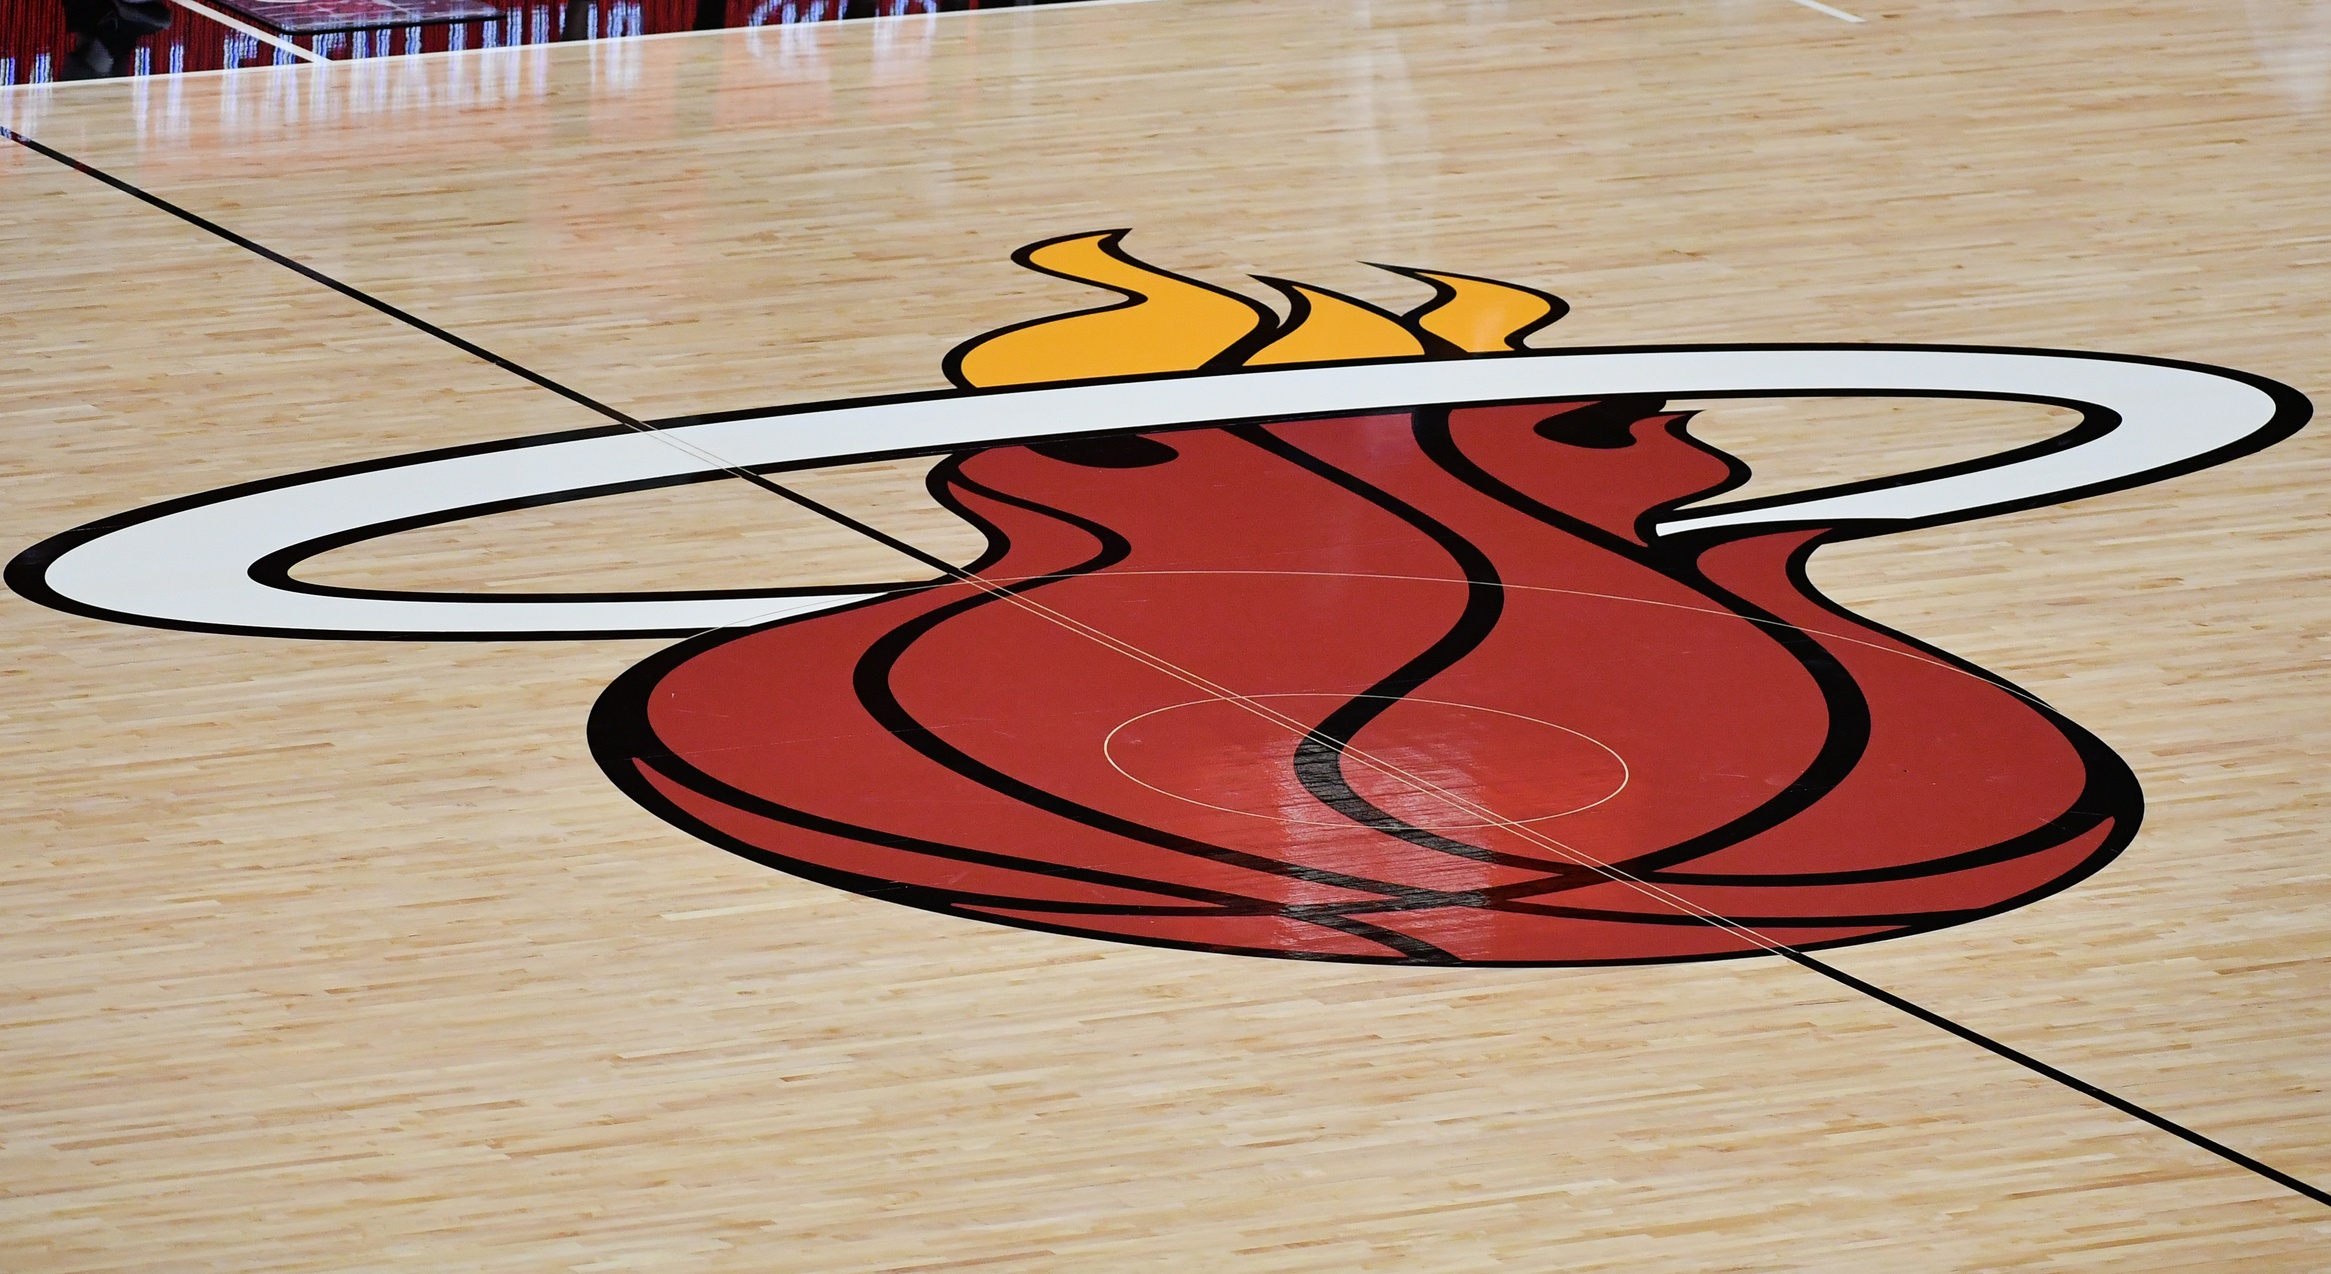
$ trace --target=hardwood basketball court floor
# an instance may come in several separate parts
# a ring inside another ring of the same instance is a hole
[[[0,1265],[13,1270],[2323,1270],[2331,1244],[2331,872],[2325,865],[2331,446],[2302,420],[2330,382],[2331,31],[2321,3],[1809,6],[1159,0],[804,25],[0,90],[6,477],[8,852],[0,861]]]

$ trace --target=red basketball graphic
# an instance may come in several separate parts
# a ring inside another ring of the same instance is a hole
[[[1827,605],[1795,570],[1820,530],[1662,541],[1641,530],[1653,509],[1726,485],[1734,466],[1688,439],[1686,419],[1645,401],[1505,405],[1260,424],[966,453],[933,474],[933,494],[988,530],[994,550],[970,581],[679,648],[611,688],[596,719],[598,749],[635,795],[713,840],[792,871],[900,902],[1035,927],[1208,950],[1353,960],[1530,964],[1681,959],[1755,951],[1757,943],[1708,912],[1792,947],[1871,939],[1962,921],[2034,899],[2095,870],[2128,840],[2139,814],[2138,791],[2122,763],[2087,734],[2013,688]]]

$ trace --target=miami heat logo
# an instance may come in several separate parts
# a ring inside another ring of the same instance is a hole
[[[2191,471],[2268,445],[2305,421],[2307,403],[2291,389],[2234,371],[2134,358],[2001,348],[1792,345],[1531,350],[1521,342],[1566,308],[1542,292],[1462,275],[1400,270],[1434,295],[1400,316],[1322,289],[1279,282],[1289,313],[1135,262],[1109,233],[1034,244],[1024,265],[1119,292],[1119,304],[991,332],[948,355],[952,391],[540,437],[359,465],[221,491],[102,522],[36,546],[10,566],[10,583],[47,604],[118,620],[215,631],[413,638],[685,635],[607,690],[590,723],[594,751],[616,783],[667,820],[726,849],[810,879],[950,915],[1107,939],[1252,955],[1423,964],[1568,964],[1712,958],[1867,941],[1967,922],[2062,890],[2104,866],[2136,833],[2142,799],[2128,768],[2092,735],[2002,679],[1824,600],[1803,571],[1819,545],[2089,495]],[[545,597],[361,592],[293,580],[302,559],[369,536],[509,508],[747,473],[784,495],[788,471],[908,454],[938,456],[928,494],[986,535],[984,555],[891,587]],[[1772,499],[1722,502],[1748,468],[1693,438],[1677,398],[1937,394],[2075,406],[2084,420],[2064,436],[1966,464]]]

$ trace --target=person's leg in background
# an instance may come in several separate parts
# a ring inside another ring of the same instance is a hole
[[[171,8],[161,0],[61,0],[76,46],[60,68],[59,79],[76,80],[128,74],[131,49],[142,36],[168,28],[171,22]]]

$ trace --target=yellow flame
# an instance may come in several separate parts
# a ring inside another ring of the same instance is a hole
[[[1113,250],[1122,232],[1103,232],[1048,242],[1025,250],[1018,259],[1036,269],[1121,292],[1126,302],[1006,329],[968,342],[950,357],[951,371],[959,383],[971,386],[998,386],[1197,369],[1251,335],[1269,315],[1253,302],[1219,289],[1148,267]]]
[[[1407,273],[1447,289],[1449,294],[1412,317],[1419,327],[1465,351],[1479,353],[1517,347],[1515,337],[1560,315],[1567,308],[1547,294],[1490,280],[1418,270]]]
[[[1297,302],[1291,329],[1245,361],[1249,367],[1286,363],[1412,357],[1426,354],[1425,344],[1396,317],[1344,297],[1297,283],[1277,285]]]
[[[1036,270],[1114,291],[1125,299],[1117,303],[1009,327],[969,340],[948,355],[947,372],[958,384],[976,388],[1197,370],[1205,367],[1414,358],[1523,348],[1521,338],[1568,312],[1561,299],[1533,289],[1471,276],[1384,266],[1435,288],[1434,300],[1399,317],[1340,294],[1299,283],[1263,279],[1290,299],[1292,312],[1283,326],[1261,303],[1217,287],[1150,267],[1121,251],[1122,230],[1062,237],[1023,248],[1014,260]]]

